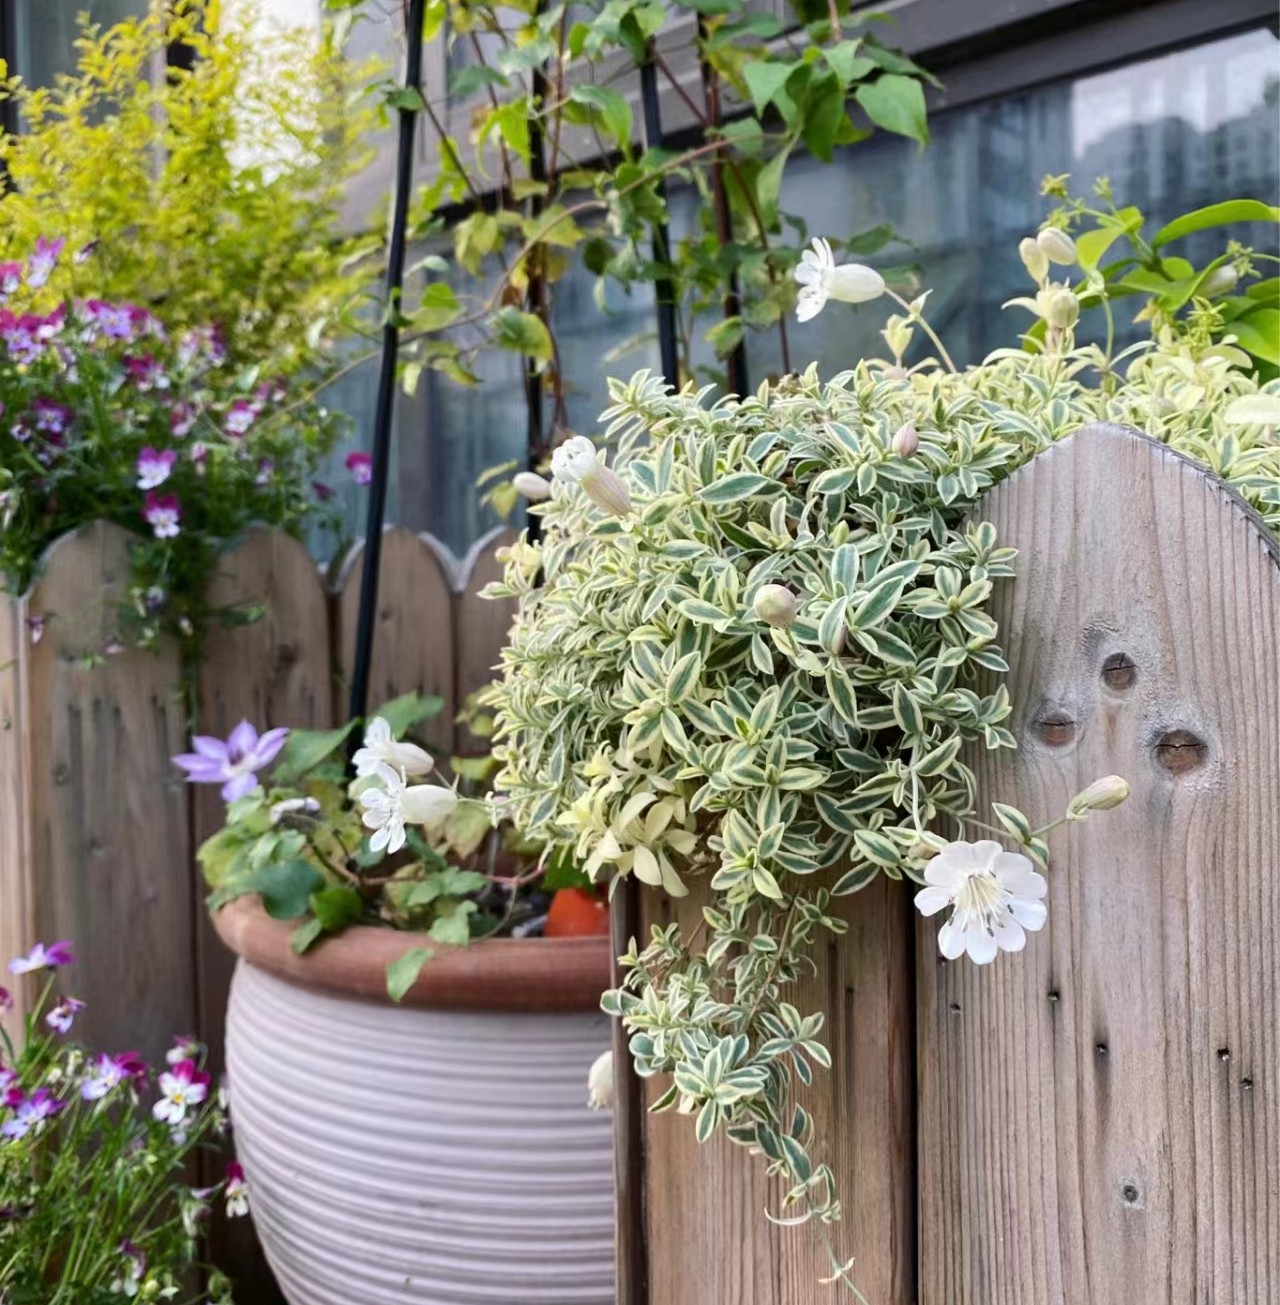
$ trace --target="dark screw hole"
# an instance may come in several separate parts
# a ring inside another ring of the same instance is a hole
[[[1104,662],[1101,673],[1104,683],[1110,688],[1117,690],[1125,690],[1132,686],[1137,677],[1137,666],[1123,651],[1108,656]]]
[[[1179,729],[1167,732],[1158,739],[1154,747],[1155,757],[1158,764],[1171,774],[1183,774],[1203,764],[1207,756],[1207,745],[1197,736],[1186,730]]]
[[[1047,998],[1050,1003],[1055,1004],[1060,1001],[1060,993],[1055,989],[1050,989],[1047,995]]]
[[[1224,1047],[1219,1049],[1216,1054],[1218,1059],[1223,1062],[1229,1061],[1231,1054],[1229,1048]]]
[[[961,1008],[960,1004],[956,1002],[951,1002],[949,1008],[952,1014],[957,1014],[961,1012]]]
[[[1138,1187],[1132,1183],[1125,1183],[1122,1188],[1122,1197],[1125,1202],[1130,1205],[1134,1204],[1138,1201],[1140,1194]]]
[[[1095,1053],[1101,1056],[1105,1056],[1108,1052],[1108,1048],[1106,1042],[1098,1042],[1095,1046]]]
[[[1039,740],[1049,746],[1063,746],[1073,741],[1076,735],[1076,722],[1070,718],[1059,713],[1053,713],[1033,720],[1032,727]]]
[[[1241,1088],[1246,1091],[1250,1091],[1253,1087],[1253,1083],[1252,1079],[1248,1077],[1244,1077],[1240,1081]]]

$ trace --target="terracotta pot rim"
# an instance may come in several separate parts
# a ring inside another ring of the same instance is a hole
[[[241,897],[213,912],[213,924],[224,944],[246,962],[301,987],[393,1006],[386,990],[386,966],[415,947],[430,947],[434,954],[399,1005],[420,1008],[505,1011],[598,1011],[601,993],[609,986],[613,958],[610,937],[487,939],[461,948],[434,943],[424,934],[358,924],[318,943],[301,957],[293,952],[289,942],[296,923],[270,917],[258,897]]]

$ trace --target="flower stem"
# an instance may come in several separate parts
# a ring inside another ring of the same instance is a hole
[[[885,293],[908,312],[911,319],[919,323],[922,329],[937,349],[944,363],[950,372],[958,373],[958,369],[939,337],[921,313],[913,310],[910,304],[894,291],[886,287]]]

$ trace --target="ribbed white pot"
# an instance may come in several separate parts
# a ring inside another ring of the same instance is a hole
[[[609,1044],[608,1021],[598,1013],[449,1010],[402,1006],[302,987],[240,959],[232,988],[227,1027],[228,1070],[237,1151],[249,1179],[254,1222],[281,1289],[294,1305],[613,1305],[613,1180],[610,1118],[586,1108],[585,1079],[591,1063]]]

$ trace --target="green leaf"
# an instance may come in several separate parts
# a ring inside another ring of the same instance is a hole
[[[741,472],[728,475],[717,480],[700,491],[700,498],[711,504],[722,505],[752,497],[767,488],[777,488],[777,483],[767,477],[758,474]]]
[[[443,708],[443,699],[434,695],[424,695],[414,691],[397,697],[384,704],[371,713],[370,718],[380,717],[388,722],[393,737],[398,739],[414,725],[425,719],[438,715]]]
[[[1033,835],[1030,823],[1026,816],[1014,807],[1002,803],[992,802],[992,808],[993,812],[1004,828],[1011,832],[1021,843],[1028,843]]]
[[[295,929],[290,937],[290,947],[293,954],[302,955],[322,936],[325,931],[324,927],[318,919],[313,917],[306,920]]]
[[[288,737],[272,773],[272,778],[275,783],[283,785],[293,784],[331,755],[344,742],[354,726],[354,721],[337,729],[322,731],[292,730]]]
[[[248,893],[260,894],[267,913],[277,919],[295,919],[305,913],[309,906],[311,895],[326,886],[322,874],[309,862],[299,858],[284,862],[271,862],[236,882],[236,888]]]
[[[1280,310],[1264,307],[1230,323],[1228,329],[1229,333],[1235,336],[1240,346],[1254,356],[1274,365],[1280,366]]]
[[[823,51],[826,61],[846,87],[853,82],[862,78],[878,66],[875,60],[859,54],[861,39],[845,40]]]
[[[549,361],[553,354],[552,340],[546,325],[537,315],[508,306],[500,310],[495,316],[495,340],[501,347],[516,351],[540,361]]]
[[[835,74],[830,74],[814,82],[807,102],[802,136],[804,143],[813,155],[823,162],[832,162],[840,126],[845,117],[845,92]]]
[[[468,900],[453,900],[440,903],[437,917],[430,926],[429,935],[433,940],[444,945],[465,946],[470,940],[469,916],[477,909],[475,902]]]
[[[1280,425],[1280,394],[1264,393],[1257,393],[1242,396],[1232,401],[1222,415],[1222,421],[1229,425]]]
[[[859,86],[855,93],[855,99],[873,122],[886,130],[909,137],[924,145],[929,139],[924,95],[920,82],[909,76],[887,73],[872,82]]]
[[[746,329],[745,322],[741,316],[731,316],[716,323],[705,334],[706,341],[713,346],[717,358],[724,359],[735,350],[744,338]]]
[[[681,658],[674,666],[666,681],[666,690],[667,702],[673,706],[679,705],[690,693],[702,673],[703,661],[700,652],[694,651]]]
[[[1194,232],[1217,226],[1247,222],[1259,222],[1274,223],[1280,221],[1280,208],[1252,199],[1238,199],[1213,204],[1184,215],[1174,220],[1161,229],[1152,240],[1152,248],[1157,248]]]
[[[335,932],[360,919],[364,913],[363,900],[355,887],[349,884],[321,889],[312,893],[308,903],[316,920],[325,932]]]
[[[757,115],[762,115],[769,105],[775,101],[792,74],[800,65],[796,63],[786,63],[776,60],[761,59],[748,62],[744,65],[743,72]]]
[[[881,868],[873,863],[869,863],[853,867],[838,879],[832,888],[832,896],[843,896],[855,893],[866,887],[880,875]]]
[[[426,947],[417,947],[409,950],[387,966],[387,991],[393,1001],[399,1002],[416,982],[423,967],[434,955],[433,949]]]
[[[627,100],[618,92],[607,87],[587,84],[575,87],[570,96],[571,101],[587,106],[598,113],[608,133],[616,144],[624,148],[630,144],[633,124],[632,110]]]

